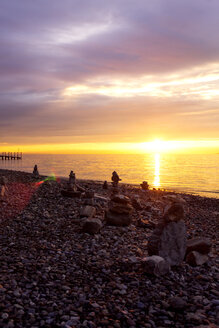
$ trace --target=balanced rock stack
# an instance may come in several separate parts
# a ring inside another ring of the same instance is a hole
[[[187,238],[186,229],[184,221],[184,206],[180,203],[174,203],[166,208],[162,219],[160,225],[159,223],[150,237],[149,236],[148,247],[148,252],[149,256],[156,255],[160,256],[164,259],[172,266],[179,265],[183,260],[185,256],[186,250],[186,242]]]
[[[39,173],[37,165],[35,165],[33,171],[32,176],[34,177],[32,178],[38,179],[39,177]]]
[[[211,242],[209,239],[205,238],[193,238],[195,239],[188,240],[186,254],[186,262],[192,266],[196,266],[201,265],[207,262],[208,260],[208,253],[210,252],[211,248]]]
[[[76,177],[74,172],[72,171],[70,171],[69,178],[69,180],[66,187],[63,189],[61,191],[62,196],[66,197],[70,197],[74,198],[75,197],[79,197],[81,196],[81,192],[78,189],[78,187],[76,183]]]
[[[131,205],[131,201],[130,200],[127,196],[123,195],[115,194],[117,195],[113,195],[109,203],[109,208],[105,213],[106,222],[111,225],[120,226],[128,226],[131,222],[131,213],[133,209]]]

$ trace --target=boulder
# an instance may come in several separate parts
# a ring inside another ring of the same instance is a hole
[[[87,205],[82,207],[81,206],[80,213],[80,217],[86,217],[91,218],[95,216],[96,214],[96,208],[92,206]]]
[[[170,302],[170,306],[173,310],[178,311],[184,310],[187,306],[187,303],[183,298],[179,297],[175,296],[177,297],[173,297],[171,298],[169,304]]]
[[[187,244],[187,248],[186,253],[187,254],[193,251],[196,251],[202,254],[208,254],[210,252],[211,248],[212,245],[210,240],[206,238],[196,238],[188,240]]]
[[[185,224],[182,220],[177,222],[171,222],[163,226],[158,226],[149,238],[148,243],[148,253],[151,257],[151,255],[157,255],[163,257],[167,261],[168,261],[171,266],[178,265],[182,262],[185,256],[186,248],[186,229]]]
[[[85,232],[91,234],[95,234],[99,232],[102,227],[102,223],[101,220],[100,220],[96,218],[89,218],[85,220],[84,224],[82,229],[84,233]]]
[[[143,259],[142,264],[142,265],[144,272],[157,276],[161,276],[166,274],[170,271],[170,267],[169,263],[159,256],[154,255]]]
[[[189,265],[194,266],[198,266],[202,265],[208,261],[208,255],[199,253],[200,252],[194,251],[192,251],[188,253],[186,257],[186,261]]]

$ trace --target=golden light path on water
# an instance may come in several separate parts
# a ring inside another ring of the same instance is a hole
[[[160,155],[161,154],[157,153],[155,154],[154,155],[154,179],[153,183],[154,187],[159,188],[160,186]]]

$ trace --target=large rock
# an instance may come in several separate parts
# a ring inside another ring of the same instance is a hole
[[[210,240],[206,238],[196,238],[188,240],[187,244],[187,248],[186,253],[187,254],[193,251],[196,251],[202,254],[207,254],[209,253],[211,249],[211,245],[212,245]]]
[[[163,218],[161,222],[155,229],[151,236],[149,237],[148,244],[148,253],[150,256],[155,255],[161,256],[167,261],[168,261],[171,266],[178,265],[182,262],[185,256],[186,250],[186,240],[187,238],[186,233],[186,229],[184,221],[182,220],[183,214],[180,208],[179,212],[175,207],[175,204],[172,204],[173,208],[168,209]]]
[[[85,232],[90,234],[94,234],[98,233],[102,226],[102,224],[101,220],[100,220],[96,218],[89,218],[85,220],[83,227],[83,232]]]
[[[91,218],[95,216],[96,214],[96,208],[92,206],[86,205],[87,206],[83,206],[80,210],[80,217],[86,217]]]
[[[170,271],[170,267],[169,263],[159,256],[154,255],[143,259],[142,263],[143,269],[146,273],[151,274],[157,276],[161,276],[166,274]]]
[[[186,261],[189,265],[194,266],[198,266],[202,265],[208,261],[208,255],[199,253],[200,252],[194,251],[192,251],[188,253],[186,257]]]

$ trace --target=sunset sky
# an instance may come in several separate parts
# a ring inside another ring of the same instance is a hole
[[[114,1],[92,0],[81,1],[67,0],[1,0],[0,8],[0,151],[14,151],[18,149],[28,152],[79,153],[117,152],[172,151],[206,152],[219,153],[219,43],[218,39],[219,25],[219,0],[155,0],[151,1],[139,0],[118,0]]]

